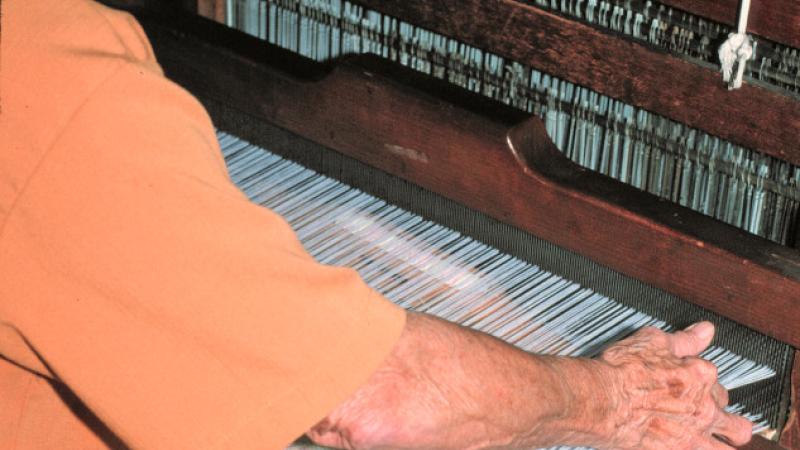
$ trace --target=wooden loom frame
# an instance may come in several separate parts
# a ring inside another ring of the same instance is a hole
[[[795,320],[800,290],[800,257],[797,253],[639,191],[571,164],[552,147],[540,122],[507,112],[490,120],[466,106],[459,108],[377,76],[368,70],[369,60],[343,64],[319,82],[301,81],[273,71],[244,50],[244,55],[226,51],[215,53],[219,67],[234,63],[247,68],[246,73],[216,72],[197,79],[190,56],[171,54],[168,66],[188,68],[185,73],[170,73],[189,88],[225,92],[223,102],[237,102],[244,111],[469,206],[709,309],[800,349],[800,321]],[[540,68],[608,94],[745,145],[755,144],[768,153],[790,162],[800,162],[800,156],[785,145],[797,142],[800,125],[799,102],[752,85],[732,95],[723,90],[716,74],[637,44],[613,38],[594,29],[513,1],[491,0],[486,2],[443,0],[434,12],[421,1],[389,2],[366,0],[359,2],[398,17],[414,16],[417,23],[441,32],[453,31],[468,43],[484,48],[499,48],[518,61],[537,60]],[[611,53],[631,63],[609,80],[566,73],[558,59],[537,59],[572,46],[578,64],[609,76],[612,66],[589,57],[603,45],[618,49]],[[677,79],[678,92],[688,96],[694,89],[711,87],[712,93],[700,100],[650,101],[646,94],[667,85],[648,73],[648,66],[670,69],[672,82]],[[800,396],[800,354],[796,354],[793,376],[793,410],[780,443],[786,448],[800,448],[800,418],[796,415]],[[532,23],[559,39],[547,48],[532,47],[526,27]],[[748,116],[747,125],[717,134],[721,121],[748,109],[765,113]],[[505,44],[482,30],[503,23],[507,34],[519,40]],[[468,27],[468,15],[446,14],[468,3],[467,11],[487,17]],[[504,190],[479,181],[495,178],[497,173],[508,174]],[[219,4],[200,0],[199,10],[220,14]],[[270,79],[255,95],[248,88],[254,79]],[[470,163],[460,156],[467,151],[478,151],[480,164]],[[748,448],[778,448],[775,444],[757,438]],[[541,208],[553,212],[566,203],[574,206],[551,216],[534,213]],[[627,82],[625,76],[639,71],[645,74],[642,82]],[[313,111],[301,106],[312,100],[318,105]],[[396,105],[375,111],[373,104]],[[714,111],[702,106],[716,101]],[[621,243],[617,236],[626,234],[628,242]],[[580,47],[587,38],[594,43]]]

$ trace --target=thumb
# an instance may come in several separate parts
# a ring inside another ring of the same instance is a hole
[[[682,331],[678,331],[670,336],[670,346],[673,353],[678,357],[695,356],[707,348],[710,344],[713,338],[715,331],[714,325],[706,321],[702,321],[694,324]]]

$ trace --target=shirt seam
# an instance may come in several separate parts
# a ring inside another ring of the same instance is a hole
[[[33,169],[22,184],[21,188],[12,202],[5,218],[0,226],[0,249],[2,249],[2,244],[5,240],[7,227],[28,189],[32,181],[38,174],[43,164],[51,155],[54,149],[63,137],[66,132],[85,107],[91,101],[94,94],[99,90],[121,70],[127,63],[121,60],[116,67],[109,71],[108,75],[100,81],[87,94],[82,102],[75,107],[69,118],[61,128],[50,144],[48,144]]]
[[[17,416],[14,439],[12,445],[12,449],[19,449],[19,427],[22,422],[26,409],[27,409],[30,397],[30,393],[34,380],[33,375],[30,375],[26,377],[27,381],[25,388],[23,401],[22,402]]]
[[[93,2],[89,2],[89,4],[93,9],[103,20],[109,28],[118,42],[125,51],[126,56],[131,56],[135,53],[126,42],[125,38],[121,36],[117,28],[109,19],[101,4]],[[156,59],[151,45],[148,39],[146,42],[145,48],[147,53],[147,57],[151,57],[155,61]],[[140,28],[133,27],[136,33],[143,32]],[[130,14],[123,11],[115,10],[115,12],[125,14]],[[144,62],[138,59],[134,59],[137,61]],[[136,25],[140,26],[137,21]]]

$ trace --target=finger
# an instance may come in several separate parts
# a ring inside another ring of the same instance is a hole
[[[682,365],[695,377],[694,382],[705,385],[710,390],[718,381],[718,368],[712,363],[699,357],[686,357],[682,359]]]
[[[311,441],[320,446],[335,448],[345,448],[346,441],[341,434],[330,430],[321,430],[311,429],[305,434]]]
[[[712,434],[719,436],[728,443],[735,446],[740,446],[749,442],[752,437],[752,423],[748,420],[740,416],[726,413],[721,413],[717,422],[711,430]]]
[[[724,408],[728,405],[729,401],[728,391],[721,385],[718,383],[712,387],[711,392],[712,397],[719,408]]]
[[[695,356],[697,355],[710,345],[714,335],[714,324],[705,321],[699,322],[683,330],[670,335],[670,347],[673,353],[678,357]]]

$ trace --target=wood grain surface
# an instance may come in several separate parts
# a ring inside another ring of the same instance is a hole
[[[784,448],[793,450],[800,449],[800,351],[795,351],[794,361],[791,378],[791,411],[788,419],[780,438],[780,443]]]
[[[719,73],[626,39],[513,0],[442,0],[431,2],[421,0],[387,1],[379,0],[356,0],[360,4],[503,56],[625,102],[726,139],[751,149],[755,149],[795,164],[800,164],[800,100],[747,83],[740,89],[728,91]]]

